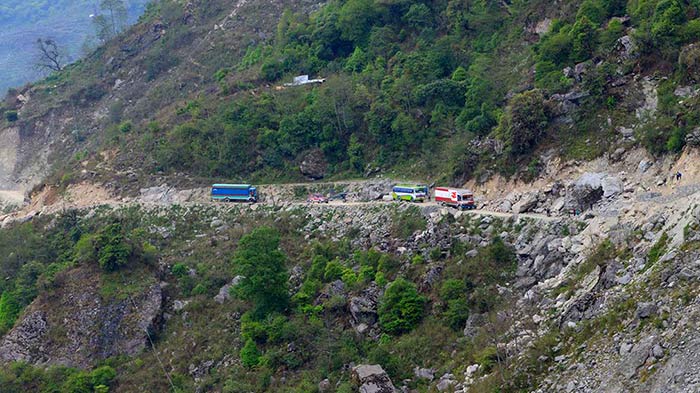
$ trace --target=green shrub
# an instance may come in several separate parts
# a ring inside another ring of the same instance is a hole
[[[608,24],[607,28],[601,32],[600,37],[600,49],[603,51],[607,51],[612,50],[618,39],[624,35],[624,27],[622,23],[618,20],[611,20]]]
[[[466,297],[461,297],[447,301],[447,309],[445,310],[443,315],[449,327],[456,331],[463,329],[470,313],[469,307],[469,303]]]
[[[342,273],[341,280],[349,287],[353,288],[358,281],[359,281],[359,277],[358,276],[353,270],[349,268],[345,268]]]
[[[561,66],[559,66],[550,61],[540,61],[535,64],[535,86],[551,92],[560,92],[569,88],[572,84],[572,79],[566,78],[562,71]]]
[[[294,296],[292,300],[298,306],[302,306],[310,304],[316,297],[319,290],[321,289],[322,285],[321,281],[316,279],[311,278],[307,278],[302,284],[298,292]]]
[[[440,298],[444,301],[448,301],[450,300],[459,298],[465,295],[467,291],[466,286],[463,280],[453,279],[448,279],[443,282],[440,288],[439,293]]]
[[[667,247],[670,239],[667,233],[665,231],[658,240],[652,247],[649,251],[647,259],[647,267],[655,264],[664,254],[667,251]]]
[[[97,257],[100,267],[107,271],[114,271],[127,264],[132,254],[133,250],[132,246],[128,242],[122,231],[121,224],[111,224],[102,229],[98,234],[96,239],[97,247]]]
[[[252,339],[248,339],[243,347],[240,352],[240,357],[243,365],[248,368],[252,368],[258,365],[260,361],[261,354],[257,347],[256,343]]]
[[[5,112],[5,117],[8,122],[15,122],[19,119],[18,112],[14,110],[9,110]]]
[[[380,271],[381,272],[377,272],[374,278],[374,280],[379,286],[384,287],[387,283],[388,282],[386,278],[384,273]]]
[[[186,264],[180,263],[176,263],[176,264],[172,266],[171,271],[173,275],[179,278],[187,276],[189,273],[189,269]]]
[[[13,327],[14,324],[22,309],[21,305],[13,292],[5,291],[0,296],[0,336]]]
[[[380,302],[378,311],[380,324],[385,331],[392,334],[399,334],[411,331],[418,323],[422,319],[424,306],[426,299],[419,295],[414,284],[403,279],[398,279],[389,285]]]
[[[191,290],[191,294],[194,295],[203,295],[207,294],[207,288],[204,284],[200,283],[199,283]]]
[[[238,295],[245,300],[252,301],[255,308],[255,313],[259,318],[271,312],[280,311],[286,309],[289,299],[287,287],[289,276],[285,265],[286,257],[279,247],[280,237],[277,231],[268,227],[260,227],[240,239],[233,261],[236,270],[243,278],[235,290]]]
[[[117,376],[116,370],[109,366],[102,366],[93,370],[91,373],[92,384],[95,386],[100,386],[109,387]]]
[[[325,268],[323,277],[325,282],[330,282],[339,279],[343,276],[344,271],[344,267],[342,265],[339,260],[335,260],[328,263]]]
[[[129,121],[128,121],[120,123],[118,128],[121,133],[128,133],[132,130],[133,126],[133,124]]]
[[[531,152],[538,143],[544,134],[549,121],[548,114],[548,109],[545,104],[544,96],[540,90],[532,90],[515,95],[510,101],[503,116],[502,116],[496,131],[499,138],[505,142],[506,148],[509,153],[516,156]]]
[[[475,361],[481,366],[482,373],[486,374],[491,372],[491,371],[498,361],[498,349],[494,346],[486,346],[481,351],[477,352],[474,356]]]
[[[675,127],[672,132],[666,144],[666,150],[673,153],[680,153],[685,145],[685,141],[686,133],[684,128],[680,127]]]

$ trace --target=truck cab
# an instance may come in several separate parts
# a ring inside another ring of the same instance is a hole
[[[435,187],[435,201],[444,206],[448,206],[457,208],[461,210],[470,210],[476,208],[473,193],[469,190],[444,187]]]

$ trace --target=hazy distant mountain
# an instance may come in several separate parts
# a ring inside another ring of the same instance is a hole
[[[81,49],[86,39],[93,34],[94,29],[90,16],[99,13],[99,0],[1,0],[0,5],[0,39],[0,95],[4,95],[5,90],[11,87],[16,87],[42,76],[34,67],[36,56],[35,42],[39,38],[52,38],[62,46],[69,58],[74,60],[81,55]],[[143,11],[149,0],[127,0],[130,22],[134,22]]]

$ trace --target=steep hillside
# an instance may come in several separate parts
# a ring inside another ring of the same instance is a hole
[[[138,24],[84,59],[38,83],[10,93],[0,108],[0,195],[16,203],[0,219],[0,391],[237,392],[681,392],[698,390],[697,339],[700,220],[700,111],[699,65],[700,4],[672,0],[535,2],[360,0],[302,1],[266,0],[164,0],[154,3]],[[382,198],[400,178],[473,188],[478,209],[460,212],[430,200],[420,205],[387,201]],[[260,202],[252,205],[210,202],[208,184],[223,181],[259,182]],[[305,202],[310,192],[333,194],[345,190],[347,198],[323,204]],[[294,84],[294,77],[307,74],[316,81]]]
[[[570,2],[556,9],[537,3],[462,4],[458,1],[430,3],[353,1],[292,3],[218,0],[198,3],[158,2],[135,28],[64,72],[7,98],[2,136],[16,150],[1,171],[4,187],[26,191],[47,174],[54,174],[53,183],[91,179],[145,185],[160,177],[273,181],[309,178],[369,176],[382,173],[460,183],[473,177],[483,182],[496,175],[534,180],[548,159],[589,159],[641,145],[656,155],[679,153],[698,125],[696,79],[697,6],[690,4],[595,2]],[[323,85],[283,86],[299,73],[327,78]]]
[[[89,0],[72,1],[58,0],[25,1],[15,0],[5,0],[0,6],[0,24],[4,27],[0,33],[0,42],[4,42],[0,50],[0,92],[4,93],[10,88],[22,86],[43,76],[44,71],[36,68],[38,53],[36,46],[37,39],[52,39],[57,42],[64,56],[64,61],[74,61],[83,55],[81,49],[91,36],[95,42],[95,28],[91,17],[100,13],[99,1]],[[126,2],[129,23],[135,22],[144,10],[147,0],[132,0]]]

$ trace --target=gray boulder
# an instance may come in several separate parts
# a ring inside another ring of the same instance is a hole
[[[603,197],[609,198],[610,197],[621,194],[623,190],[623,185],[622,181],[618,178],[613,176],[606,176],[601,179],[601,186],[603,190]]]
[[[360,296],[352,297],[349,302],[349,308],[351,313],[353,325],[357,326],[363,324],[370,326],[377,324],[377,308],[378,302],[381,292],[380,288],[375,284],[374,284],[362,292]]]
[[[324,178],[326,174],[328,165],[323,152],[319,149],[314,149],[305,153],[299,165],[300,172],[306,177],[313,180],[318,180]]]
[[[421,368],[417,366],[414,369],[414,374],[417,378],[424,379],[431,381],[434,379],[435,369],[429,368]]]
[[[441,377],[436,386],[438,391],[442,392],[447,391],[453,386],[456,384],[455,376],[453,374],[447,373]]]
[[[585,173],[575,182],[569,195],[571,199],[569,202],[570,208],[584,209],[598,202],[603,197],[603,191],[601,183],[602,175],[597,173]]]
[[[638,304],[636,312],[637,317],[641,319],[648,318],[657,314],[658,308],[655,303],[649,302],[644,302]]]
[[[648,160],[644,159],[640,161],[638,165],[638,171],[641,173],[645,173],[653,164],[654,163]]]
[[[630,379],[636,375],[638,370],[645,364],[651,353],[656,337],[654,336],[648,336],[630,349],[628,354],[624,356],[619,366],[621,373],[625,378]]]
[[[363,185],[359,192],[359,196],[360,200],[367,201],[378,200],[390,192],[392,185],[391,181],[387,180],[380,180],[363,184]]]
[[[512,208],[514,213],[524,213],[529,211],[536,207],[538,202],[538,195],[535,193],[530,193],[523,196]]]
[[[380,365],[359,365],[352,368],[351,375],[351,379],[358,388],[360,393],[395,393],[397,391],[388,375]]]
[[[625,35],[617,40],[615,45],[614,50],[618,55],[621,60],[627,60],[636,57],[638,53],[637,47],[633,40],[629,35]]]
[[[222,304],[227,301],[231,298],[230,292],[231,288],[239,284],[243,277],[239,275],[233,278],[230,283],[228,283],[222,287],[220,289],[218,293],[214,298],[217,303]]]
[[[610,198],[622,193],[623,189],[623,185],[620,179],[605,173],[585,173],[570,186],[571,190],[569,194],[568,207],[584,210],[601,200],[603,197]]]
[[[691,147],[700,147],[700,127],[696,127],[690,132],[686,135],[686,144]]]

